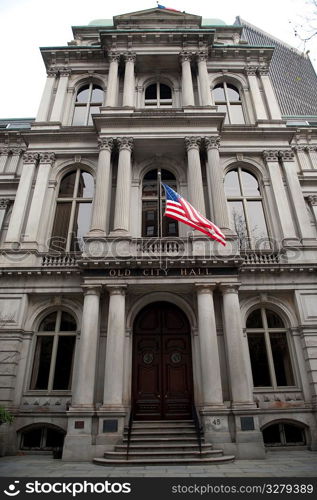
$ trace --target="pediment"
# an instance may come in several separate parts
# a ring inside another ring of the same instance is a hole
[[[124,14],[113,17],[115,27],[119,28],[119,29],[130,25],[134,27],[140,26],[140,28],[145,27],[169,27],[186,25],[188,27],[192,26],[197,27],[201,26],[201,16],[190,14],[183,12],[177,12],[165,9],[153,8]]]

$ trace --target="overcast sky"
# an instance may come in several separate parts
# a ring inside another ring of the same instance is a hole
[[[110,18],[118,14],[153,8],[157,5],[155,0],[135,0],[131,2],[124,0],[109,1],[105,0],[28,0],[0,0],[0,45],[1,49],[0,118],[32,117],[36,115],[46,77],[46,73],[39,50],[40,46],[66,45],[72,38],[71,25],[87,25],[92,19]],[[237,15],[296,48],[303,50],[303,44],[294,35],[294,24],[305,23],[304,16],[308,16],[310,11],[306,0],[233,0],[214,1],[210,0],[173,0],[163,1],[159,2],[166,6],[207,18],[219,18],[232,25]],[[304,48],[310,50],[310,56],[316,67],[317,59],[317,39]]]

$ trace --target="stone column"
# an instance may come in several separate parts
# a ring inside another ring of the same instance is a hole
[[[257,68],[256,66],[248,66],[246,69],[247,76],[250,89],[250,92],[253,104],[256,120],[267,120],[266,112],[263,101],[258,84],[257,78],[256,74]]]
[[[197,57],[198,65],[198,72],[200,92],[201,98],[201,102],[202,106],[212,106],[212,101],[210,85],[209,80],[207,67],[208,53],[203,51],[198,53]]]
[[[182,100],[183,106],[194,106],[194,98],[193,85],[191,69],[191,61],[192,53],[184,51],[180,55],[181,62],[182,68]]]
[[[3,224],[6,212],[7,212],[7,209],[10,203],[10,200],[8,199],[0,199],[0,231],[1,231]]]
[[[247,351],[248,348],[246,339],[243,334],[241,319],[240,307],[238,295],[238,291],[239,285],[235,284],[222,284],[220,288],[223,295],[223,316],[228,364],[232,403],[232,407],[237,409],[240,407],[247,407],[251,408],[255,407],[253,400],[252,386],[252,382],[249,378],[250,370],[250,366],[249,357]]]
[[[23,224],[29,200],[35,171],[35,167],[38,159],[38,153],[25,153],[23,157],[23,164],[21,176],[16,195],[6,238],[6,242],[19,242]]]
[[[133,138],[118,138],[117,141],[119,148],[119,155],[118,168],[116,192],[114,224],[114,231],[117,231],[125,233],[129,233],[130,204],[131,184],[131,156],[133,144]]]
[[[123,404],[124,376],[124,365],[125,357],[124,353],[125,339],[125,295],[126,293],[125,286],[108,286],[110,298],[109,303],[106,351],[104,398],[102,409],[110,411],[122,410]]]
[[[66,99],[68,84],[69,77],[71,72],[69,68],[66,68],[59,71],[59,80],[56,94],[50,119],[51,122],[62,122],[62,120],[64,109],[64,103]]]
[[[309,155],[309,157],[311,161],[311,167],[309,168],[317,169],[317,146],[307,146],[306,149]]]
[[[25,149],[23,148],[13,148],[12,150],[11,148],[12,155],[9,163],[6,168],[6,173],[10,173],[15,174],[17,171],[18,165],[20,160],[21,154],[25,152]]]
[[[267,66],[259,67],[259,73],[268,108],[269,113],[272,120],[282,120],[281,111],[274,91],[269,74],[269,70]]]
[[[52,167],[55,161],[55,153],[41,153],[39,156],[39,163],[37,176],[33,196],[28,218],[25,234],[25,241],[29,241],[36,242],[41,218],[43,212],[44,202],[47,195],[47,188]]]
[[[311,226],[301,186],[298,177],[296,166],[294,159],[294,153],[290,150],[288,151],[281,151],[280,154],[288,188],[289,190],[291,202],[293,205],[293,209],[298,228],[299,233],[303,239],[313,239],[315,244],[315,235],[312,227]]]
[[[317,195],[310,195],[312,196],[308,196],[308,201],[311,207],[314,217],[317,226]]]
[[[285,243],[293,243],[298,241],[289,204],[285,190],[279,163],[278,151],[274,150],[267,150],[263,152],[263,156],[267,164],[270,176],[272,189],[273,191],[275,202],[275,210],[278,215],[278,219],[280,223],[281,236]]]
[[[85,286],[84,291],[85,295],[84,300],[82,322],[77,365],[78,369],[73,381],[72,395],[72,407],[92,408],[94,403],[95,377],[99,336],[99,319],[100,297],[100,286]]]
[[[210,136],[204,138],[208,161],[206,166],[207,172],[207,177],[208,191],[210,206],[213,207],[213,222],[221,228],[224,229],[229,228],[229,223],[227,206],[225,193],[224,189],[223,174],[220,163],[219,147],[220,145],[220,136]]]
[[[5,168],[10,150],[8,147],[4,147],[0,149],[0,173],[4,173]]]
[[[310,159],[306,151],[307,151],[307,147],[303,145],[297,145],[293,147],[293,149],[297,154],[298,159],[301,171],[302,170],[309,170],[312,168],[310,164]]]
[[[188,180],[189,199],[190,203],[203,215],[205,215],[205,207],[203,187],[201,167],[200,156],[200,149],[201,137],[185,137],[185,144],[187,152],[188,158],[188,174],[187,182]]]
[[[108,56],[110,61],[108,77],[107,89],[105,106],[110,107],[115,107],[117,98],[118,80],[118,68],[119,64],[120,54],[113,52],[109,52]]]
[[[110,198],[111,192],[111,184],[112,180],[111,171],[111,153],[113,149],[113,138],[99,138],[98,141],[99,149],[99,153],[97,169],[96,184],[94,198],[94,203],[92,216],[91,229],[88,235],[94,235],[105,236],[107,232],[109,223]]]
[[[125,66],[124,84],[123,95],[123,107],[134,107],[135,87],[135,83],[134,68],[136,57],[135,53],[128,52],[124,54]]]
[[[45,122],[48,118],[48,114],[52,98],[55,81],[57,74],[57,70],[47,70],[47,77],[46,82],[42,96],[38,111],[35,122]]]
[[[202,395],[204,408],[212,406],[223,406],[223,400],[219,357],[217,336],[213,297],[213,290],[216,285],[197,285],[197,292],[198,316],[199,341],[202,378]]]

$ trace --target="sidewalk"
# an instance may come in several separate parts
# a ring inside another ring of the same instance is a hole
[[[297,477],[317,477],[317,452],[303,451],[281,451],[268,451],[266,460],[237,460],[232,463],[218,465],[186,466],[153,466],[119,467],[106,467],[95,465],[89,462],[64,462],[60,460],[55,460],[49,456],[30,455],[0,458],[0,476],[19,477],[80,477],[84,478],[91,477],[182,477]]]

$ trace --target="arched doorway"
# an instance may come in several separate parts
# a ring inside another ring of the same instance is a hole
[[[132,393],[134,418],[138,420],[185,419],[191,417],[191,407],[193,399],[193,383],[191,345],[190,326],[187,318],[183,311],[173,304],[166,302],[155,302],[143,308],[137,316],[134,323],[133,348]]]

